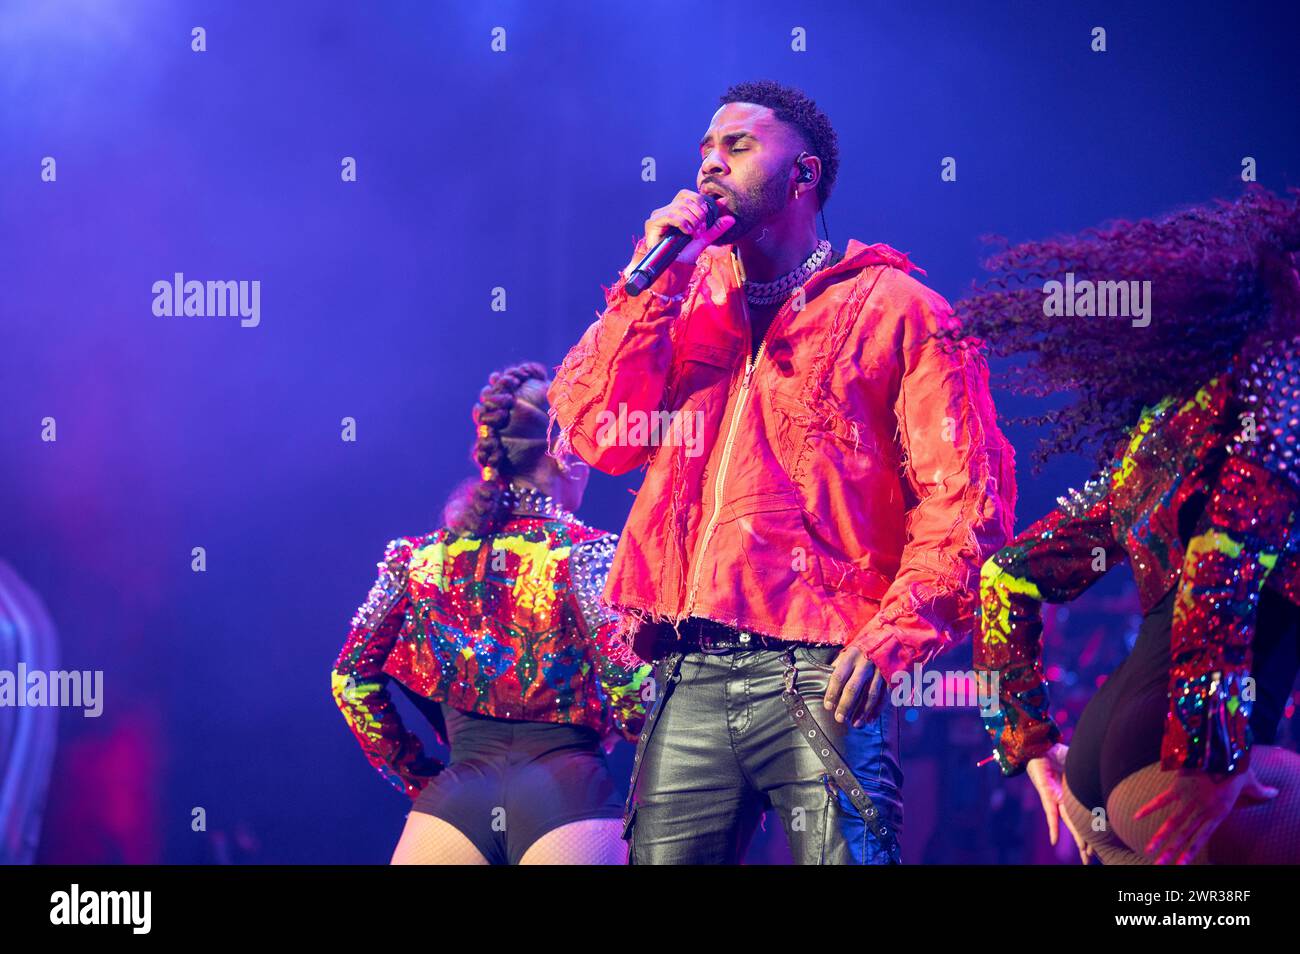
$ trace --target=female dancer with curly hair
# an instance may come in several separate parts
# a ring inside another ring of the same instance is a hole
[[[544,366],[528,362],[492,375],[473,414],[478,436],[472,453],[481,473],[454,493],[444,513],[445,526],[425,535],[391,541],[380,564],[378,579],[356,617],[332,673],[333,695],[369,760],[391,784],[414,800],[392,863],[548,863],[597,864],[626,862],[626,846],[620,835],[622,806],[601,749],[602,734],[615,730],[634,740],[645,715],[639,691],[650,670],[614,637],[615,620],[598,602],[617,537],[582,524],[573,514],[583,496],[589,471],[578,458],[547,455],[548,381]],[[430,719],[451,752],[445,767],[425,755],[419,738],[403,726],[386,689],[391,678]]]
[[[1101,450],[1098,474],[986,562],[982,576],[982,625],[975,646],[975,668],[998,674],[1000,706],[984,718],[1004,775],[1027,771],[1042,800],[1054,844],[1062,816],[1086,860],[1096,855],[1105,863],[1247,863],[1300,861],[1300,756],[1272,744],[1300,659],[1300,531],[1294,526],[1300,490],[1300,284],[1292,255],[1300,244],[1298,203],[1254,187],[1236,201],[1195,207],[1156,221],[1120,222],[1075,236],[1004,249],[988,263],[995,277],[959,306],[969,332],[992,342],[996,352],[1024,358],[1013,384],[1024,394],[1072,393],[1062,410],[1033,419],[1054,425],[1037,458],[1060,451]],[[1070,601],[1125,559],[1132,564],[1144,617],[1134,650],[1086,706],[1067,750],[1051,717],[1041,663],[1041,603]],[[1149,312],[1142,322],[1114,317],[1066,318],[1045,305],[1046,280],[1061,280],[1081,296],[1149,286]]]

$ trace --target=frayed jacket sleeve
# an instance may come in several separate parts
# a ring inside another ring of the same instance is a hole
[[[1019,774],[1030,759],[1043,755],[1060,737],[1059,729],[1050,715],[1050,701],[1042,667],[1042,603],[1063,603],[1076,598],[1126,557],[1113,532],[1110,507],[1110,480],[1104,473],[1059,500],[1060,506],[1023,532],[984,564],[981,575],[982,614],[974,642],[973,663],[976,673],[996,680],[997,708],[981,713],[1003,775]]]
[[[571,449],[592,466],[611,475],[623,474],[644,463],[652,448],[619,441],[605,422],[618,416],[621,404],[630,412],[654,413],[662,406],[672,355],[669,327],[682,312],[696,266],[677,261],[651,287],[634,298],[625,291],[625,273],[606,292],[606,309],[565,357],[548,392],[552,424],[559,423],[559,435],[553,445],[556,454]],[[639,260],[646,250],[641,239],[628,266]]]
[[[410,542],[401,539],[390,542],[378,567],[378,576],[367,598],[352,620],[350,631],[331,672],[331,688],[334,699],[368,760],[393,787],[413,798],[443,766],[423,753],[422,741],[404,726],[387,690],[389,678],[382,670],[402,625],[409,600],[406,587],[410,556]]]
[[[1300,475],[1296,471],[1296,452],[1300,442],[1300,383],[1294,370],[1300,358],[1299,337],[1257,361],[1240,377],[1237,387],[1242,408],[1241,427],[1208,498],[1206,509],[1186,549],[1174,607],[1171,639],[1170,708],[1162,741],[1161,760],[1164,769],[1194,768],[1216,773],[1237,773],[1247,769],[1252,740],[1249,725],[1253,699],[1251,646],[1262,587],[1279,559],[1293,544],[1295,511],[1300,503]]]
[[[945,647],[969,634],[976,614],[978,573],[983,560],[1011,538],[1015,502],[1014,451],[999,431],[989,390],[987,365],[976,346],[945,343],[932,336],[936,330],[952,326],[951,311],[945,299],[909,278],[896,278],[907,285],[887,294],[903,303],[901,380],[895,406],[905,483],[915,502],[906,515],[906,540],[898,572],[882,598],[880,609],[854,641],[870,656],[886,680],[917,663],[926,664]]]
[[[642,694],[652,670],[616,634],[619,616],[602,602],[602,594],[618,535],[608,534],[598,539],[574,546],[570,554],[569,565],[571,609],[585,637],[591,641],[592,658],[598,681],[614,727],[629,741],[636,741],[645,720],[645,705]]]

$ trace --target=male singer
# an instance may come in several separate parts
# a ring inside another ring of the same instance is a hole
[[[884,703],[893,676],[926,662],[972,627],[980,563],[1011,537],[1015,491],[1012,449],[998,429],[984,360],[976,350],[943,344],[930,334],[954,324],[947,301],[917,281],[906,256],[885,245],[850,241],[842,252],[818,240],[814,219],[832,193],[838,166],[837,137],[828,119],[803,92],[770,81],[731,87],[701,140],[697,191],[684,190],[649,217],[628,269],[607,293],[606,309],[566,357],[548,394],[560,429],[555,452],[569,445],[591,465],[612,474],[647,467],[603,591],[641,657],[656,661],[657,698],[639,742],[624,827],[633,863],[733,863],[739,861],[764,810],[776,808],[799,863],[886,863],[899,861],[902,774],[896,756],[896,711]],[[674,228],[692,238],[675,261],[642,295],[630,295],[626,275]],[[655,427],[610,427],[610,421],[661,421],[685,415],[698,420],[696,454]],[[710,227],[705,195],[714,197],[720,215]]]

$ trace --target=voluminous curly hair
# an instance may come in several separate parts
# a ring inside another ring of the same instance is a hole
[[[546,453],[549,403],[547,399],[548,373],[541,363],[527,362],[492,373],[473,410],[476,438],[470,457],[479,469],[481,474],[464,482],[451,494],[444,511],[444,524],[457,535],[480,537],[495,533],[509,516],[505,506],[509,483],[513,477],[531,474]],[[491,467],[489,479],[482,479],[482,468]]]
[[[984,263],[992,276],[955,305],[961,330],[940,337],[971,335],[984,339],[993,354],[1017,358],[1005,381],[1014,392],[1035,397],[1071,393],[1072,399],[1058,410],[1016,421],[1052,426],[1033,457],[1040,464],[1059,452],[1093,453],[1102,463],[1123,434],[1135,424],[1142,409],[1170,395],[1185,399],[1223,370],[1255,332],[1267,331],[1286,309],[1269,296],[1275,270],[1292,268],[1290,256],[1300,244],[1300,209],[1295,190],[1285,199],[1255,185],[1234,201],[1216,200],[1153,220],[1117,221],[1073,235],[1003,247]],[[1046,281],[1064,281],[1068,272],[1078,281],[1150,281],[1149,324],[1143,328],[1122,317],[1053,317],[1045,314]]]
[[[772,110],[777,119],[797,129],[804,140],[810,153],[821,159],[822,174],[818,184],[819,207],[824,207],[833,189],[839,166],[838,138],[830,120],[817,106],[815,102],[799,89],[785,86],[769,80],[738,83],[732,86],[720,97],[719,106],[737,102],[763,106]]]

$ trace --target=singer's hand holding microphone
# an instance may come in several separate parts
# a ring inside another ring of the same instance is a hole
[[[681,190],[669,205],[655,210],[645,223],[645,243],[649,253],[629,271],[626,288],[629,295],[636,296],[651,284],[674,262],[693,264],[703,249],[712,244],[735,223],[734,217],[718,206],[716,198],[689,190]]]

